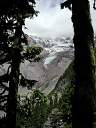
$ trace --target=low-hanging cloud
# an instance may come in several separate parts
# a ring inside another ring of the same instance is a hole
[[[40,11],[40,12],[37,17],[35,17],[32,19],[26,19],[26,24],[25,24],[28,29],[23,30],[27,33],[27,34],[32,35],[43,37],[53,37],[68,36],[73,35],[73,27],[71,19],[72,14],[71,11],[66,8],[62,10],[60,8],[60,3],[64,1],[65,0],[39,0],[39,2],[37,2],[37,6],[36,9]],[[93,9],[92,6],[92,0],[91,2],[91,7],[92,21],[94,28],[95,31],[96,29],[96,24],[95,26],[96,16],[94,18],[94,16],[96,13]]]

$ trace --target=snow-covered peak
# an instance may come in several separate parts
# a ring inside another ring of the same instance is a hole
[[[44,65],[48,65],[49,64],[56,58],[58,53],[68,51],[73,50],[73,46],[74,47],[72,42],[72,38],[71,37],[67,37],[67,38],[63,36],[62,37],[54,38],[45,38],[33,36],[32,36],[28,37],[29,46],[30,45],[35,44],[40,46],[44,48],[43,49],[47,52],[47,56],[45,57],[43,61],[44,63]]]
[[[52,48],[50,49],[54,48],[53,49],[57,47],[58,49],[60,46],[61,50],[63,48],[68,48],[73,47],[72,38],[70,37],[66,37],[66,39],[63,35],[63,37],[53,38],[45,38],[33,36],[29,36],[28,38],[29,46],[31,44],[35,44],[40,45],[45,48]]]

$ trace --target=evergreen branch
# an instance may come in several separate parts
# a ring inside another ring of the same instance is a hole
[[[71,3],[72,5],[72,1],[70,0],[68,0],[63,3],[61,3],[61,9],[64,9],[64,7],[70,9],[68,10],[72,10]]]
[[[5,75],[0,76],[0,81],[3,82],[8,82],[9,80],[9,75],[7,74],[3,74]]]
[[[4,89],[9,90],[9,88],[2,83],[0,83],[0,87],[2,88],[6,88]]]
[[[4,89],[0,94],[1,95],[3,95],[6,91],[6,89]]]
[[[0,104],[6,101],[7,101],[7,99],[8,95],[1,95],[0,98]]]
[[[2,106],[0,106],[0,110],[5,112],[6,114],[6,107]]]

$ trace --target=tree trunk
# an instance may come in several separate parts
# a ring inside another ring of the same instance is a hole
[[[16,116],[17,100],[18,86],[19,80],[19,76],[20,70],[19,72],[21,60],[21,55],[20,51],[21,47],[21,39],[22,29],[22,25],[21,25],[18,23],[19,24],[16,29],[15,36],[15,40],[14,45],[11,52],[13,53],[11,53],[12,55],[11,54],[12,57],[11,70],[9,84],[9,92],[8,97],[8,101],[7,105],[8,103],[7,112],[7,127],[5,128],[16,128]]]
[[[20,66],[19,58],[20,56],[18,50],[14,49],[14,53],[13,56],[14,54],[14,59],[12,61],[11,68],[12,66],[10,76],[9,87],[8,102],[7,117],[7,127],[14,128],[16,128],[16,114],[17,100],[18,85],[19,81],[19,64]]]
[[[72,127],[75,128],[92,128],[93,114],[93,113],[95,110],[96,106],[95,101],[96,103],[95,96],[96,92],[95,85],[94,73],[93,66],[93,61],[92,54],[94,46],[94,36],[93,29],[91,23],[89,7],[89,3],[88,0],[72,0],[72,20],[74,28],[74,40],[75,53],[74,51],[75,57],[74,65],[75,75],[75,85],[76,85],[75,89],[75,93],[73,98],[72,119]]]

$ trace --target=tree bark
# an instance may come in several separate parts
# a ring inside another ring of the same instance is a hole
[[[20,56],[18,53],[19,53],[15,48],[14,53],[15,51],[14,56],[14,60],[12,60],[12,63],[11,68],[12,66],[10,75],[9,88],[8,101],[7,105],[8,103],[7,116],[7,127],[14,128],[16,128],[16,114],[17,100],[18,85],[19,81],[19,68],[20,62],[18,61]]]
[[[20,68],[21,58],[21,52],[20,54],[21,50],[20,52],[21,46],[21,42],[22,28],[22,24],[21,26],[19,22],[16,23],[18,23],[15,34],[15,40],[14,45],[11,52],[12,52],[11,55],[12,53],[11,57],[12,55],[11,70],[9,84],[9,91],[7,105],[8,103],[7,110],[7,127],[5,128],[16,128],[16,116],[17,100],[17,96],[18,90],[19,78],[20,70],[19,72]]]
[[[91,22],[89,6],[89,4],[88,0],[72,0],[72,20],[74,28],[74,39],[73,39],[75,50],[74,54],[75,56],[74,66],[75,74],[75,93],[73,98],[72,111],[72,127],[75,128],[92,128],[93,114],[96,108],[96,95],[95,97],[96,92],[94,75],[95,73],[93,67],[93,57],[94,41],[94,34]]]

